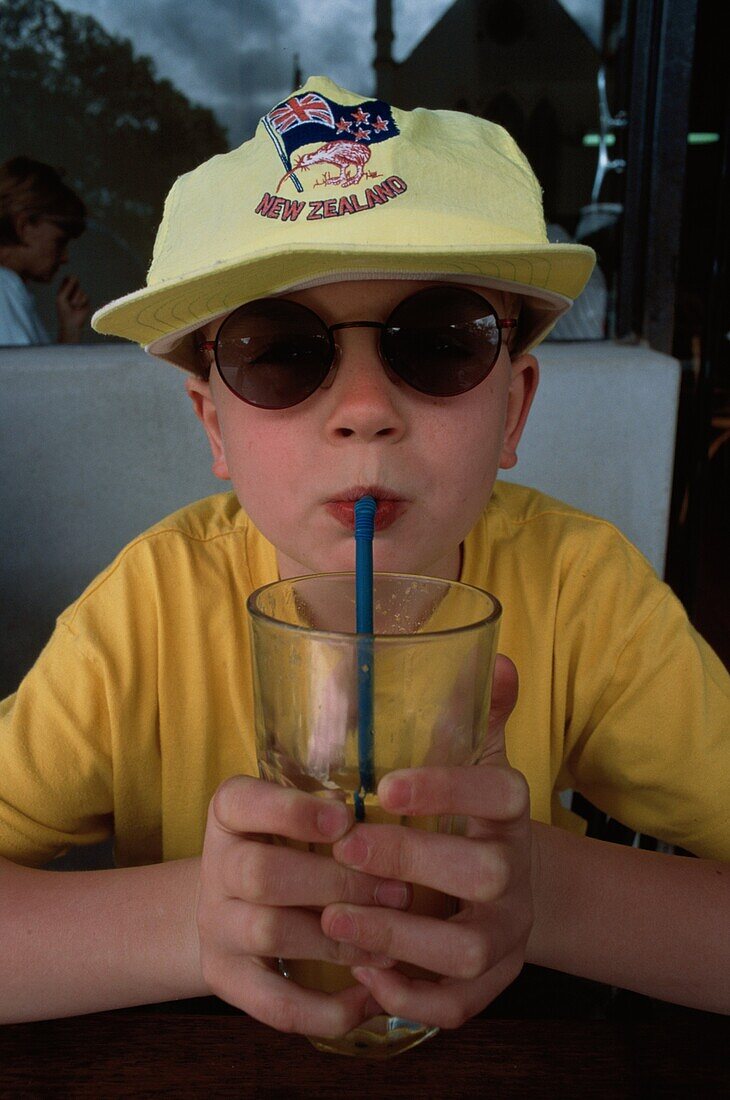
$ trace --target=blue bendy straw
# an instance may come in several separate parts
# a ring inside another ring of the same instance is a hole
[[[356,552],[356,632],[362,636],[358,642],[358,761],[360,785],[354,796],[355,815],[358,822],[365,819],[365,795],[374,790],[373,731],[373,567],[372,548],[377,501],[369,495],[357,500],[354,504]]]

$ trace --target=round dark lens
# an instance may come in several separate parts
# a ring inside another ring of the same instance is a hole
[[[433,396],[455,396],[473,389],[488,376],[499,354],[501,339],[497,316],[491,304],[474,291],[458,287],[432,287],[416,293],[404,301],[393,312],[381,337],[383,353],[391,368],[408,384],[420,392]]]
[[[296,303],[281,299],[265,299],[244,305],[230,315],[223,323],[216,339],[216,359],[221,376],[228,387],[247,403],[266,409],[284,409],[302,402],[313,393],[324,380],[330,368],[333,354],[330,337],[321,319],[309,309]]]

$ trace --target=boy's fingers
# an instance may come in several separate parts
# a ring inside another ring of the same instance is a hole
[[[346,868],[328,856],[287,848],[277,844],[265,844],[260,841],[234,837],[220,853],[219,867],[221,888],[229,898],[243,899],[253,904],[321,908],[335,900],[360,905],[380,905],[406,909],[412,900],[412,889],[406,883],[386,880]]]
[[[214,917],[217,948],[231,956],[245,955],[254,957],[316,960],[347,967],[359,964],[380,966],[393,964],[393,960],[377,956],[355,944],[336,941],[324,934],[320,921],[320,914],[303,909],[287,909],[252,905],[228,898],[222,905],[216,907]]]
[[[344,1035],[372,1014],[370,997],[365,986],[356,985],[336,994],[324,994],[305,989],[269,969],[259,960],[223,957],[208,965],[207,980],[214,993],[258,1020],[280,1031],[329,1037]]]
[[[366,986],[385,1012],[391,1015],[417,1020],[423,1024],[448,1029],[458,1027],[484,1008],[518,976],[523,964],[521,955],[515,953],[505,958],[479,978],[467,981],[447,979],[437,982],[414,980],[408,978],[395,969],[353,968],[353,975]]]
[[[381,958],[392,958],[453,978],[471,980],[478,978],[495,965],[513,946],[511,932],[497,914],[490,922],[488,934],[484,924],[464,919],[440,920],[432,917],[374,909],[359,908],[337,904],[326,908],[320,917],[323,930],[342,946],[346,944]]]
[[[225,781],[217,790],[210,804],[209,819],[218,829],[235,834],[275,834],[291,839],[311,843],[331,843],[345,833],[352,823],[352,814],[342,800],[319,798],[294,789],[246,776],[237,776]]]
[[[378,785],[378,794],[382,808],[393,815],[421,816],[444,815],[470,816],[494,822],[508,823],[518,821],[529,810],[529,789],[523,774],[509,767],[485,762],[477,766],[456,768],[428,767],[395,771],[385,776]]]
[[[484,904],[497,900],[511,887],[514,872],[514,862],[511,847],[506,841],[493,840],[488,842],[476,839],[424,832],[419,829],[395,826],[359,826],[333,847],[333,856],[336,861],[369,875],[421,885],[470,902]]]
[[[519,686],[519,679],[516,667],[510,659],[502,654],[498,654],[496,659],[493,678],[489,717],[488,721],[490,729],[497,728],[503,729],[517,701]]]

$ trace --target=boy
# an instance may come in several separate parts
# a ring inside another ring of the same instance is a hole
[[[210,441],[214,471],[236,491],[191,506],[135,540],[59,621],[54,637],[4,712],[7,728],[0,738],[0,912],[4,928],[0,999],[4,1020],[68,1014],[213,992],[277,1028],[324,1036],[342,1034],[379,1009],[434,1025],[455,1026],[488,1004],[529,961],[711,1010],[727,1011],[728,918],[727,677],[670,592],[612,526],[520,487],[495,484],[497,469],[511,467],[537,384],[538,364],[529,352],[584,286],[594,261],[587,248],[546,244],[538,183],[508,134],[484,120],[444,112],[401,112],[316,78],[266,115],[251,142],[180,179],[168,198],[147,287],[96,314],[97,328],[138,340],[189,371],[188,392]],[[493,694],[488,755],[481,767],[393,773],[378,788],[383,807],[396,813],[468,815],[469,837],[447,837],[387,826],[354,825],[345,807],[257,780],[244,598],[256,587],[280,576],[352,568],[352,501],[367,491],[381,501],[375,567],[459,578],[496,592],[505,608]],[[559,807],[558,790],[573,786],[625,823],[694,851],[694,861],[584,840]],[[331,997],[285,981],[271,964],[278,956],[325,959],[351,966],[357,984]],[[119,870],[56,875],[31,869],[70,844],[95,841],[113,829]],[[459,897],[461,910],[452,921],[433,921],[408,912],[412,882]],[[265,844],[272,832],[305,842],[334,842],[332,858]],[[409,980],[399,961],[439,970],[439,982]]]
[[[50,342],[27,284],[31,282],[49,283],[67,260],[68,242],[84,233],[87,210],[78,195],[63,182],[61,174],[51,166],[20,155],[0,164],[0,345],[36,345]],[[90,312],[89,302],[76,277],[66,275],[62,281],[56,295],[59,343],[79,343],[82,330]]]

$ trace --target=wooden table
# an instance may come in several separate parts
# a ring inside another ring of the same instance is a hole
[[[653,1021],[496,1019],[483,1017],[384,1063],[375,1063],[318,1053],[305,1039],[279,1034],[242,1015],[173,1014],[154,1010],[145,1012],[124,1011],[0,1028],[0,1097],[5,1100],[28,1097],[142,1097],[166,1095],[180,1097],[342,1097],[352,1100],[369,1097],[398,1098],[483,1097],[494,1100],[506,1097],[619,1098],[678,1097],[702,1100],[730,1095],[730,1024],[727,1018],[711,1016]]]

